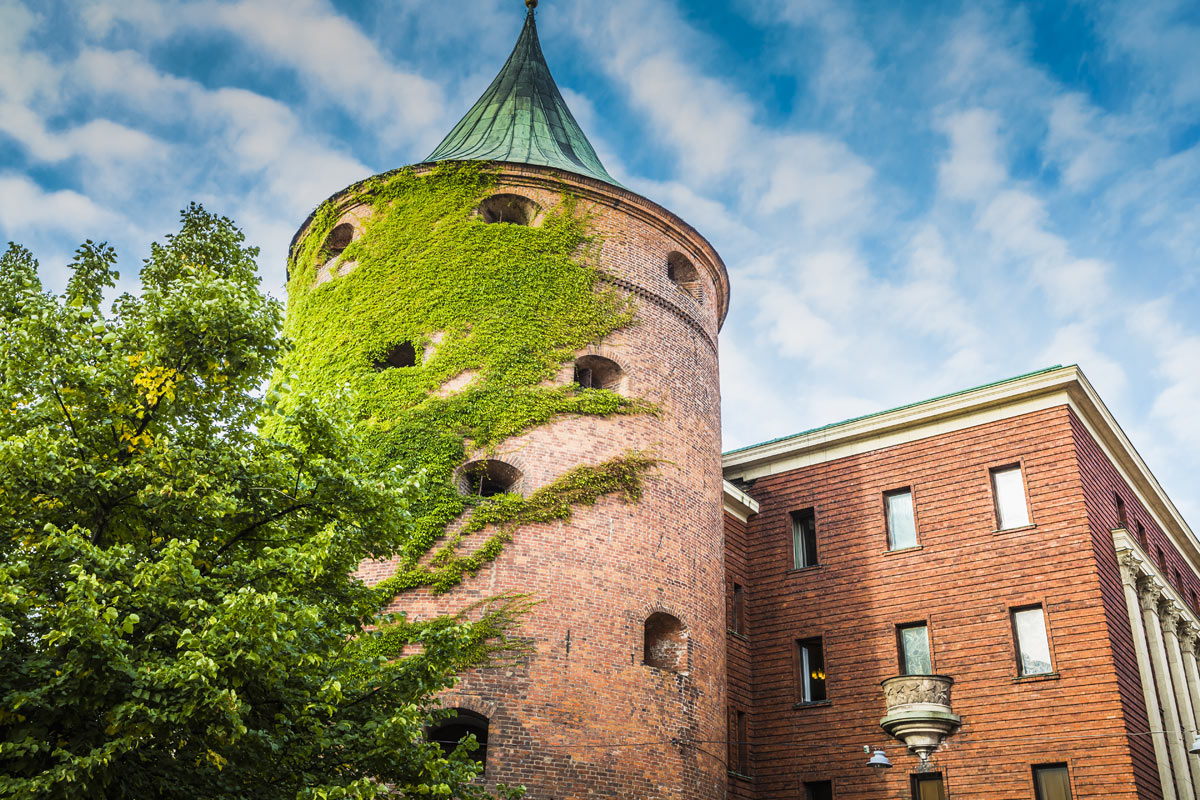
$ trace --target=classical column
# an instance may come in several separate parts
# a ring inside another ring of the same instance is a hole
[[[1139,590],[1144,623],[1148,638],[1150,656],[1154,667],[1155,683],[1160,704],[1163,708],[1170,762],[1174,776],[1176,792],[1180,798],[1194,798],[1186,750],[1181,733],[1180,717],[1171,683],[1162,624],[1158,612],[1161,589],[1152,578],[1143,578]]]
[[[1131,551],[1126,550],[1118,554],[1122,582],[1138,668],[1159,777],[1164,800],[1177,800],[1171,776],[1167,740],[1162,730],[1162,715],[1155,690],[1152,666],[1148,650],[1148,642],[1139,603],[1137,583],[1141,573],[1141,559]]]
[[[1162,599],[1159,605],[1159,615],[1163,626],[1168,664],[1172,687],[1181,722],[1182,740],[1185,752],[1195,736],[1196,722],[1183,665],[1183,659],[1178,632],[1178,628],[1183,619],[1183,609],[1176,602]],[[1200,797],[1200,757],[1189,753],[1187,755],[1193,788],[1196,797]]]
[[[1184,671],[1194,714],[1197,715],[1197,720],[1200,724],[1200,672],[1198,668],[1196,650],[1197,642],[1200,637],[1200,629],[1190,622],[1185,620],[1180,623],[1178,631],[1182,651]]]

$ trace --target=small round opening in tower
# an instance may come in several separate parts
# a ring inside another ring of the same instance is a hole
[[[667,277],[682,290],[697,301],[703,301],[703,292],[698,271],[689,259],[680,252],[674,251],[669,254],[667,260]]]
[[[576,359],[574,369],[574,382],[584,389],[591,388],[597,389],[616,390],[620,383],[623,373],[619,365],[613,360],[598,355],[586,355]]]
[[[486,765],[489,722],[487,717],[466,709],[454,709],[455,715],[446,719],[429,729],[428,738],[431,742],[438,744],[448,756],[458,747],[459,743],[469,735],[473,733],[479,746],[471,754],[471,758],[478,763]]]
[[[511,465],[495,459],[481,459],[464,464],[459,473],[459,489],[465,494],[486,498],[516,491],[521,477],[521,472]]]
[[[643,664],[672,672],[680,672],[686,669],[687,655],[687,635],[682,622],[676,616],[663,612],[656,612],[646,619],[644,629],[644,641]]]
[[[392,368],[412,367],[416,365],[416,350],[412,342],[404,341],[389,348],[382,358],[374,361],[374,367],[377,372]]]
[[[354,238],[354,226],[350,223],[341,223],[334,227],[326,239],[323,249],[329,259],[339,256],[347,248]]]
[[[532,225],[542,210],[533,200],[520,195],[508,193],[502,193],[487,198],[476,208],[476,214],[487,224],[506,223],[527,226]]]

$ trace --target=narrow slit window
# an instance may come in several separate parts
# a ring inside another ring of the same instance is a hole
[[[1138,540],[1143,549],[1147,549],[1147,540],[1145,530],[1143,524],[1137,521],[1136,526]]]
[[[1072,796],[1068,768],[1066,764],[1051,764],[1045,765],[1033,766],[1035,789],[1036,800],[1071,800]]]
[[[900,670],[902,675],[927,675],[933,673],[927,624],[923,623],[914,623],[897,626],[897,636],[899,652]]]
[[[816,533],[815,510],[811,508],[792,513],[793,568],[798,569],[815,566],[819,563],[817,550]]]
[[[886,517],[889,549],[896,550],[913,547],[918,544],[913,501],[911,488],[885,493]]]
[[[736,773],[749,776],[750,772],[748,721],[746,712],[739,710],[736,713]]]
[[[1018,669],[1021,676],[1048,674],[1053,671],[1047,633],[1044,609],[1040,605],[1012,610],[1012,623],[1018,658]]]
[[[802,703],[813,703],[827,700],[825,663],[822,642],[819,637],[797,641],[798,700]]]
[[[745,634],[745,606],[744,587],[740,584],[734,582],[732,596],[732,621],[731,629],[738,634]]]
[[[1031,523],[1022,472],[1020,464],[992,470],[992,480],[998,524],[998,528],[1002,530],[1027,526]]]
[[[1114,492],[1114,504],[1116,509],[1118,520],[1118,526],[1122,528],[1128,529],[1128,518],[1125,504],[1120,495]]]

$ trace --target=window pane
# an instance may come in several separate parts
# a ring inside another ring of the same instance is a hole
[[[1030,521],[1021,472],[1019,466],[993,472],[993,482],[999,519],[999,528],[1005,529],[1029,525]]]
[[[1034,771],[1037,800],[1071,800],[1071,796],[1068,768],[1064,765],[1052,765],[1046,766],[1034,767]]]
[[[816,542],[815,521],[815,513],[812,508],[792,514],[794,569],[818,565]]]
[[[1019,654],[1020,675],[1033,675],[1051,673],[1052,669],[1043,609],[1038,607],[1014,611],[1013,618]]]
[[[941,774],[924,774],[913,776],[913,790],[914,800],[945,800],[944,788]]]
[[[805,800],[833,800],[832,783],[829,781],[817,781],[813,782],[804,782],[805,794]]]
[[[801,698],[803,702],[818,702],[826,699],[825,681],[826,680],[822,648],[820,640],[807,640],[800,643],[800,661],[802,694]]]
[[[903,673],[910,675],[919,675],[932,674],[932,668],[927,627],[922,624],[900,627],[901,660]]]
[[[887,520],[890,549],[898,549],[915,546],[917,542],[912,497],[910,490],[886,495],[887,511]]]

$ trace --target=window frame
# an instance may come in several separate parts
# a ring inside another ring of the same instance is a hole
[[[789,512],[789,521],[791,526],[792,564],[791,570],[808,569],[821,566],[820,555],[817,539],[817,523],[815,505]],[[813,558],[812,563],[799,563],[803,560],[807,561],[808,548],[801,549],[797,547],[801,521],[806,518],[811,522],[811,551]]]
[[[1036,526],[1029,490],[1027,466],[1024,457],[987,466],[988,488],[992,505],[994,528],[995,533],[1004,533],[1029,529]],[[1026,511],[1026,520],[1025,524],[1004,527],[1001,511],[999,494],[997,490],[995,477],[997,473],[1005,472],[1014,469],[1018,470],[1021,478],[1021,484]]]
[[[1050,620],[1045,599],[1030,599],[1026,601],[1012,603],[1006,607],[1011,640],[1013,664],[1015,671],[1015,680],[1022,681],[1046,679],[1058,677],[1058,661],[1054,646]],[[1050,671],[1026,674],[1022,672],[1023,662],[1020,640],[1016,624],[1016,613],[1039,607],[1042,613],[1047,648],[1050,659]]]
[[[825,779],[823,780],[817,780],[801,781],[801,787],[804,791],[804,800],[811,800],[812,796],[811,789],[817,785],[827,785],[829,790],[829,798],[836,798],[834,782],[832,779]]]
[[[940,786],[942,797],[947,799],[950,795],[947,788],[947,781],[943,772],[919,772],[910,774],[910,789],[913,800],[918,800],[919,796],[919,784],[935,777]]]
[[[917,511],[916,488],[913,483],[882,492],[883,514],[885,529],[885,535],[887,548],[886,552],[901,552],[917,549],[923,547],[920,531],[919,517]],[[913,543],[899,547],[893,545],[892,526],[890,516],[889,498],[908,493],[912,510],[913,526]]]
[[[794,639],[793,645],[794,693],[796,706],[808,706],[829,704],[830,700],[828,685],[828,655],[823,636],[818,635]],[[811,677],[810,670],[805,667],[805,649],[815,643],[819,647],[821,659],[821,693],[823,697],[816,699],[811,698],[813,687],[809,682]]]
[[[1038,771],[1044,769],[1055,769],[1060,768],[1066,771],[1068,788],[1070,795],[1070,800],[1074,800],[1077,795],[1074,779],[1069,760],[1030,764],[1030,776],[1035,800],[1043,800],[1038,781]]]
[[[745,588],[743,584],[733,581],[731,591],[732,611],[729,630],[736,635],[746,636],[745,595]]]
[[[933,643],[929,622],[925,619],[895,624],[894,629],[897,647],[897,653],[898,675],[937,674],[936,670]],[[929,655],[930,667],[930,673],[911,673],[907,671],[906,658],[903,642],[902,633],[903,629],[910,629],[916,627],[924,627],[926,635],[926,643]]]
[[[737,760],[737,767],[734,774],[748,777],[751,775],[750,768],[750,747],[748,727],[748,714],[744,709],[735,709],[735,715],[734,726],[736,738],[735,749]]]

